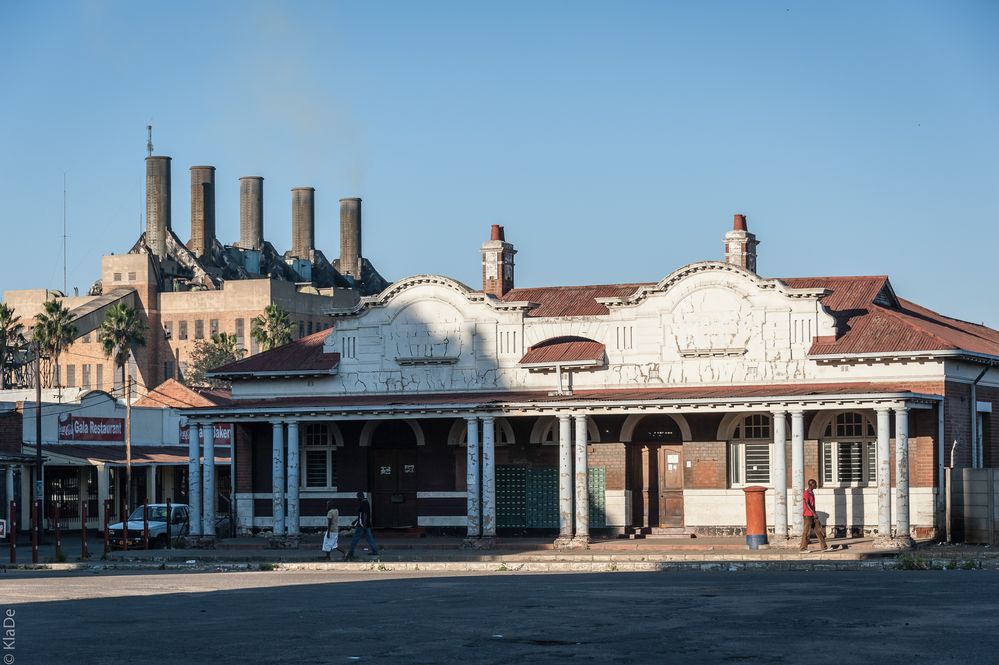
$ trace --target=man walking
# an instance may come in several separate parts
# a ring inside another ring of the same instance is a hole
[[[369,548],[369,554],[373,556],[378,556],[378,548],[374,540],[372,532],[371,511],[370,504],[366,498],[364,491],[358,491],[356,495],[359,501],[358,516],[354,524],[354,528],[352,538],[344,560],[349,561],[354,559],[354,551],[363,533],[366,538]]]
[[[827,547],[823,531],[823,526],[819,520],[816,512],[814,491],[817,485],[815,479],[810,479],[803,494],[803,528],[799,552],[804,553],[809,552],[808,547],[810,533],[813,529],[821,547],[820,551],[827,551],[831,549]]]

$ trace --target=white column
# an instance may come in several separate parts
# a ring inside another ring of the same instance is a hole
[[[482,417],[482,536],[487,537],[496,537],[495,465],[495,434],[494,418],[490,416]]]
[[[285,535],[284,498],[284,487],[285,483],[284,470],[284,429],[282,421],[272,421],[273,432],[272,445],[272,511],[273,521],[272,534],[277,535]]]
[[[909,498],[908,426],[908,408],[905,404],[895,409],[896,424],[896,538],[903,544],[911,543],[910,529]]]
[[[156,503],[157,489],[157,464],[150,464],[147,468],[147,491],[148,503]]]
[[[576,519],[575,532],[575,539],[582,541],[588,540],[588,476],[587,453],[587,420],[585,415],[576,415],[575,420],[575,515]]]
[[[877,480],[878,502],[878,538],[883,541],[891,538],[891,476],[890,453],[890,431],[891,411],[886,407],[880,407],[876,409],[877,419]]]
[[[772,473],[775,491],[774,517],[775,539],[779,541],[786,540],[788,533],[787,495],[786,424],[786,413],[782,411],[774,411],[772,415],[774,439],[773,469]]]
[[[299,499],[300,471],[299,423],[291,420],[288,424],[287,474],[287,533],[294,536],[300,534],[300,503]]]
[[[479,480],[479,458],[478,449],[479,445],[478,426],[478,419],[474,417],[467,417],[466,454],[466,483],[467,505],[467,537],[476,538],[480,536],[480,503]]]
[[[559,415],[557,421],[559,444],[559,517],[560,537],[567,539],[571,538],[573,534],[572,457],[572,440],[571,415]]]
[[[193,423],[188,426],[189,444],[188,489],[189,521],[189,535],[202,535],[202,498],[201,475],[201,454],[200,447],[202,425]]]
[[[214,423],[208,422],[201,427],[204,447],[203,496],[203,522],[202,527],[204,536],[215,537],[216,506],[215,461],[214,434]]]
[[[103,528],[105,514],[105,500],[110,498],[109,491],[109,468],[104,464],[99,464],[97,468],[98,496],[98,512],[97,517],[100,528]]]
[[[792,536],[800,536],[803,528],[802,502],[804,485],[804,425],[803,411],[790,411],[792,428],[791,436],[792,446]]]

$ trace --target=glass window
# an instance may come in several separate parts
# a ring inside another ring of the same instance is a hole
[[[185,320],[180,320],[178,328],[179,326],[178,338],[181,340],[188,340],[188,322]]]
[[[876,482],[877,474],[876,430],[871,419],[859,412],[845,412],[837,415],[826,428],[825,437],[821,443],[822,480],[824,484],[864,485]]]
[[[199,319],[195,321],[195,339],[199,340],[204,338],[204,320]]]
[[[335,450],[329,426],[319,423],[307,425],[304,430],[304,454],[305,470],[303,476],[303,480],[305,488],[336,488]]]
[[[732,486],[753,485],[771,485],[772,450],[771,439],[771,423],[769,414],[754,414],[748,416],[737,425],[733,432],[733,439],[729,445],[729,458],[730,482]]]

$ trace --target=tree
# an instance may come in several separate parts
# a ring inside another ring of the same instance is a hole
[[[289,343],[291,339],[292,325],[288,317],[288,313],[276,305],[272,304],[266,307],[263,314],[259,315],[252,320],[252,329],[251,334],[254,340],[260,345],[263,350],[268,350]]]
[[[126,366],[129,356],[135,349],[145,346],[145,326],[139,318],[135,309],[123,303],[119,303],[108,308],[106,316],[98,329],[97,338],[102,347],[105,357],[113,359],[114,363],[120,368],[122,375],[122,385],[127,387],[126,372]]]
[[[126,374],[126,367],[129,356],[134,350],[145,345],[145,325],[139,318],[135,309],[122,302],[108,308],[105,318],[99,327],[97,337],[106,358],[112,358],[121,369],[126,408],[126,425],[125,429],[126,463],[125,488],[128,506],[132,506],[130,427],[130,383]]]
[[[234,334],[220,333],[211,335],[210,340],[203,340],[196,343],[189,357],[188,371],[186,381],[191,386],[215,389],[230,387],[230,382],[220,379],[207,377],[207,372],[240,359],[245,355],[245,350],[237,347],[237,339]]]
[[[19,316],[15,314],[15,309],[4,303],[0,303],[0,389],[6,389],[11,387],[11,370],[10,366],[14,353],[25,345],[24,327]]]
[[[49,300],[44,303],[43,311],[35,316],[36,324],[32,333],[32,341],[36,346],[39,355],[38,362],[41,362],[41,356],[48,355],[50,364],[54,363],[55,386],[60,388],[59,356],[64,350],[71,346],[77,335],[77,330],[69,309],[59,300]]]

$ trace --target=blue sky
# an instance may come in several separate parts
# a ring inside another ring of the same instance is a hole
[[[889,273],[899,295],[953,316],[999,327],[996,251],[999,238],[999,2],[967,2],[464,2],[57,2],[4,0],[0,5],[0,211],[5,259],[0,265],[0,290],[62,286],[62,181],[68,177],[69,286],[85,291],[99,275],[101,254],[126,251],[138,236],[144,207],[145,126],[152,121],[156,153],[173,156],[173,227],[184,241],[190,236],[189,166],[216,165],[218,234],[225,243],[238,240],[238,177],[265,176],[265,236],[282,251],[290,245],[290,188],[316,186],[317,243],[330,257],[338,255],[338,197],[364,197],[364,252],[389,280],[426,272],[446,274],[476,286],[481,278],[478,248],[493,223],[503,224],[516,249],[518,286],[653,281],[694,260],[722,258],[721,238],[738,211],[761,240],[759,270],[765,277]]]

